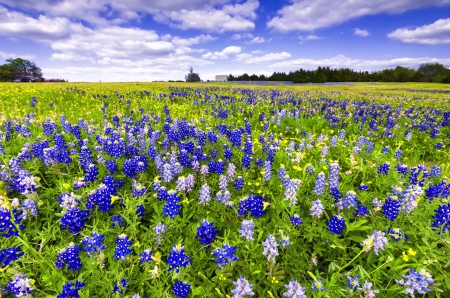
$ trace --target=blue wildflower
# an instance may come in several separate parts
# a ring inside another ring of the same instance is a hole
[[[306,288],[301,286],[299,283],[292,278],[289,284],[284,285],[287,290],[287,291],[283,293],[284,298],[285,297],[296,298],[307,298],[306,294],[305,293]]]
[[[179,272],[179,268],[181,267],[185,267],[190,264],[192,264],[191,258],[187,255],[185,254],[184,250],[184,246],[178,245],[174,245],[171,252],[169,254],[169,258],[168,256],[167,262],[170,266],[168,269],[169,272],[174,269],[175,269],[177,273]]]
[[[141,261],[140,259],[140,264],[150,262],[152,259],[152,250],[148,249],[145,249],[141,255],[140,254]]]
[[[1,250],[0,251],[0,268],[4,268],[10,264],[11,262],[15,261],[25,254],[23,253],[25,252],[20,251],[20,247],[13,247]]]
[[[125,261],[126,260],[126,256],[132,253],[132,251],[130,247],[132,243],[128,238],[129,237],[125,234],[120,234],[122,235],[119,235],[115,242],[117,246],[115,250],[114,258],[117,260]]]
[[[91,236],[85,236],[82,241],[82,245],[85,247],[83,249],[86,253],[90,257],[96,254],[100,253],[100,251],[106,249],[106,247],[103,243],[104,238],[105,234],[101,234],[101,235],[94,231]]]
[[[24,274],[20,273],[15,275],[13,281],[9,281],[6,286],[4,290],[5,293],[11,293],[17,297],[32,297],[31,292],[35,289],[33,285],[34,284],[34,280],[27,278]]]
[[[400,209],[402,205],[402,200],[398,199],[395,197],[389,196],[387,200],[385,202],[382,208],[383,209],[382,214],[384,214],[389,220],[394,221],[397,217],[400,211]]]
[[[60,226],[61,230],[66,230],[68,229],[71,233],[75,234],[80,232],[81,230],[85,228],[85,223],[87,222],[89,215],[89,210],[82,210],[77,207],[73,207],[75,208],[68,209],[67,211],[60,220]]]
[[[343,216],[339,214],[337,215],[333,215],[330,219],[327,224],[328,228],[327,229],[333,234],[341,234],[345,227],[345,220]]]
[[[186,283],[183,282],[179,280],[177,280],[172,287],[173,292],[171,293],[177,297],[175,298],[186,298],[190,293],[190,284],[186,282]]]
[[[75,271],[79,270],[82,266],[81,260],[79,256],[80,251],[82,250],[80,246],[78,245],[74,245],[73,243],[69,243],[68,247],[63,249],[58,253],[57,257],[56,268],[62,268],[66,265],[68,266],[67,269],[70,270]]]
[[[127,287],[128,289],[128,285],[129,279],[121,279],[120,282],[115,284],[113,290],[109,293],[112,294],[113,294],[117,292],[120,295],[122,295],[124,292]]]
[[[78,291],[86,284],[83,282],[76,281],[75,283],[68,281],[67,283],[63,285],[61,294],[59,294],[58,293],[57,298],[63,298],[74,297],[78,298],[79,296]]]
[[[201,225],[197,228],[197,232],[195,238],[197,238],[203,246],[204,245],[208,246],[216,239],[216,235],[220,232],[219,231],[218,229],[214,227],[214,223],[210,222],[209,222],[205,219],[201,220]]]
[[[223,268],[228,264],[230,264],[235,261],[239,259],[235,254],[237,247],[238,246],[230,246],[229,244],[225,243],[224,244],[222,248],[218,248],[213,252],[213,256],[215,256],[215,262],[219,267]]]
[[[231,290],[231,293],[234,294],[231,298],[242,298],[246,296],[253,296],[256,294],[252,291],[253,285],[254,284],[250,284],[246,279],[241,276],[240,276],[236,282],[232,282],[235,287],[235,289]]]
[[[248,197],[240,201],[239,206],[238,215],[243,216],[245,216],[249,211],[252,217],[258,218],[265,214],[267,212],[265,211],[267,202],[264,198],[260,196],[251,195]]]
[[[405,294],[413,298],[415,297],[414,294],[415,291],[422,295],[432,291],[429,286],[435,283],[430,273],[423,269],[422,269],[417,272],[411,268],[408,273],[408,275],[402,275],[404,279],[399,280],[395,280],[396,283],[405,287]]]

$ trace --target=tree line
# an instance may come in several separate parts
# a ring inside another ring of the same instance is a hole
[[[6,82],[10,82],[19,79],[24,79],[37,82],[45,80],[43,76],[42,69],[35,64],[34,62],[20,58],[9,58],[4,65],[0,65],[0,81]]]
[[[307,83],[311,82],[315,83],[336,82],[427,82],[450,83],[450,69],[439,63],[424,63],[417,69],[408,68],[399,66],[393,69],[386,69],[371,72],[365,71],[357,71],[347,68],[338,68],[323,67],[319,66],[316,70],[308,70],[300,69],[296,71],[287,73],[283,72],[274,72],[271,76],[259,75],[249,75],[245,73],[239,76],[233,76],[231,73],[228,77],[228,81],[291,81],[295,83]]]

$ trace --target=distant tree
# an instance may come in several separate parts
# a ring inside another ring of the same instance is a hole
[[[28,75],[30,79],[37,82],[40,81],[44,81],[44,80],[41,68],[40,68],[33,62],[32,61],[28,69]]]
[[[13,70],[12,69],[9,65],[5,64],[0,66],[0,81],[3,82],[11,82],[13,79],[12,74]]]
[[[316,83],[324,83],[328,80],[327,79],[321,67],[319,66],[317,70],[314,73],[313,82]]]
[[[245,81],[249,81],[250,80],[250,76],[246,73],[245,73],[241,76],[240,80]]]
[[[230,81],[236,81],[236,79],[231,73],[229,76],[228,74],[227,80]]]
[[[423,65],[422,63],[418,69],[418,71],[426,75],[428,82],[432,82],[435,81],[436,76],[440,75],[442,77],[446,76],[447,73],[450,72],[448,68],[447,68],[443,65],[439,63],[424,63]]]
[[[191,66],[189,69],[189,72],[185,77],[186,82],[199,82],[200,80],[199,74],[198,73],[194,73],[193,69]]]

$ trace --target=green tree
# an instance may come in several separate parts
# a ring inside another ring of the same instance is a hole
[[[189,69],[189,72],[185,77],[186,82],[199,82],[200,80],[199,74],[198,73],[194,73],[193,69],[191,66]]]
[[[314,72],[313,81],[315,83],[324,83],[328,80],[327,79],[321,67],[319,66],[317,70]]]
[[[13,80],[12,73],[12,68],[8,65],[5,64],[0,66],[0,81],[3,82],[10,82]]]
[[[440,76],[440,78],[445,77],[449,72],[450,74],[450,70],[443,65],[439,63],[424,63],[423,65],[422,63],[418,69],[418,71],[424,74],[427,78],[428,82],[432,82],[435,81],[436,76]]]

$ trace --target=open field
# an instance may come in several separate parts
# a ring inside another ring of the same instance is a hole
[[[264,86],[223,83],[32,83],[16,84],[0,83],[0,235],[0,288],[5,296],[66,297],[70,291],[83,297],[256,297],[406,297],[412,293],[438,297],[450,297],[450,202],[450,86],[442,84],[381,84]]]

